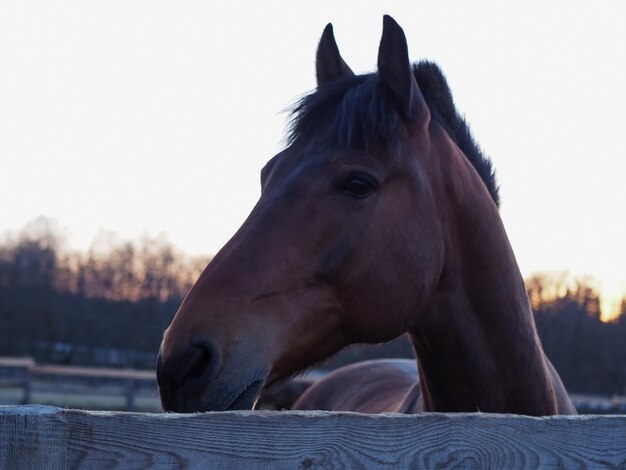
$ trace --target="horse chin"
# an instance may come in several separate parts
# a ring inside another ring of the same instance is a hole
[[[263,385],[263,380],[256,380],[246,387],[235,399],[226,409],[227,411],[236,410],[252,410],[260,394],[260,391]]]
[[[265,374],[257,374],[253,378],[233,386],[224,385],[218,388],[212,387],[205,391],[197,404],[193,407],[195,412],[216,411],[247,410],[253,409],[262,388],[265,382]]]
[[[169,393],[162,389],[161,394],[162,403],[164,411],[180,413],[187,413],[217,411],[244,410],[252,410],[265,383],[265,374],[260,373],[247,380],[235,383],[215,383],[209,384],[201,391],[182,393]]]

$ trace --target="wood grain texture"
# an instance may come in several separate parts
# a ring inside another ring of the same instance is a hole
[[[350,413],[303,412],[228,412],[181,415],[74,411],[57,409],[54,413],[49,410],[40,414],[41,418],[60,417],[54,423],[62,435],[64,428],[66,446],[63,458],[67,468],[117,468],[132,469],[155,468],[244,468],[248,469],[287,468],[504,468],[510,469],[553,468],[626,468],[626,416],[586,416],[537,418],[503,415],[469,414],[373,415]],[[14,411],[0,416],[13,416],[16,409],[29,407],[12,407]],[[28,452],[28,446],[21,446],[21,452]]]

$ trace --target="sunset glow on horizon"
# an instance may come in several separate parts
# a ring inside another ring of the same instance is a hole
[[[460,111],[465,115],[479,144],[494,162],[502,196],[502,217],[524,277],[539,272],[569,272],[573,278],[591,276],[602,296],[603,318],[616,314],[626,293],[626,226],[623,213],[626,206],[626,151],[621,137],[625,125],[626,93],[626,4],[617,1],[588,4],[533,1],[518,5],[491,2],[477,6],[448,2],[359,2],[358,14],[353,4],[324,1],[313,4],[282,2],[213,5],[206,2],[67,2],[62,5],[30,0],[0,5],[0,190],[0,232],[17,231],[41,214],[55,219],[68,234],[71,247],[86,251],[100,229],[112,230],[125,240],[163,232],[181,250],[190,254],[214,254],[238,230],[260,194],[259,173],[264,163],[282,148],[286,115],[280,111],[315,86],[314,55],[323,27],[332,20],[341,54],[357,73],[374,69],[383,13],[390,13],[407,31],[411,58],[437,61],[445,73]]]

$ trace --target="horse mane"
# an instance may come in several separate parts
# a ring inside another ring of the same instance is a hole
[[[374,145],[393,146],[401,138],[402,118],[387,91],[381,87],[376,73],[343,77],[321,87],[300,99],[291,110],[291,119],[287,141],[291,144],[298,140],[312,139],[323,145],[333,145],[351,149],[367,149]],[[466,156],[481,177],[495,203],[499,206],[499,191],[492,163],[485,155],[471,134],[469,127],[463,117],[458,113],[445,77],[437,65],[427,61],[421,61],[413,66],[414,75],[431,113],[431,118],[437,121]]]

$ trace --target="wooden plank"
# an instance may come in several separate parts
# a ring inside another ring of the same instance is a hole
[[[66,469],[66,462],[68,427],[63,418],[63,410],[59,408],[40,405],[31,405],[27,406],[12,406],[0,407],[0,469]]]
[[[67,366],[57,365],[43,365],[37,364],[33,358],[27,357],[0,357],[0,368],[5,368],[30,369],[32,373],[42,375],[56,375],[91,378],[130,379],[137,380],[156,381],[156,375],[154,370],[121,369],[98,367]]]
[[[158,414],[64,411],[57,408],[55,413],[45,409],[42,417],[60,416],[67,427],[64,439],[67,444],[66,463],[68,468],[244,468],[248,469],[289,468],[503,468],[509,469],[542,468],[626,468],[626,416],[589,416],[536,418],[505,415],[467,414],[371,415],[350,413],[305,412],[234,412],[187,414]],[[31,452],[29,446],[21,446],[22,452]]]
[[[35,362],[33,358],[27,357],[0,357],[0,367],[4,367],[11,368],[9,367],[25,368],[29,368],[35,366]]]
[[[71,431],[68,452],[68,464],[88,468],[123,468],[131,461],[136,469],[151,466],[167,468],[332,468],[532,468],[543,467],[566,468],[626,468],[626,416],[610,417],[538,418],[490,415],[366,415],[350,413],[300,412],[234,412],[187,415],[159,415],[69,412]]]
[[[49,375],[75,377],[88,378],[119,379],[128,379],[137,380],[156,381],[156,372],[152,370],[118,369],[112,368],[100,368],[73,366],[41,365],[36,365],[32,367],[31,372],[34,375]]]

